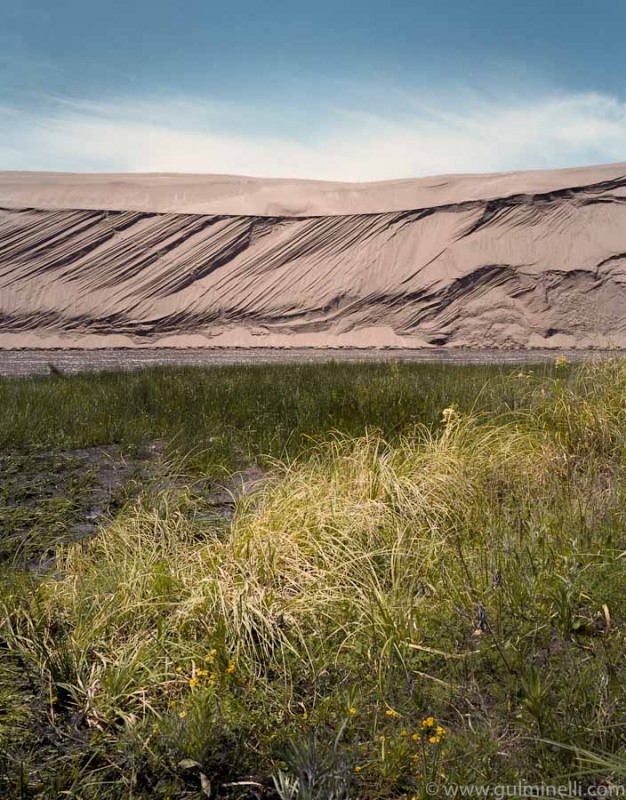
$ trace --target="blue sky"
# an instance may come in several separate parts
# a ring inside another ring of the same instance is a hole
[[[0,169],[205,172],[353,180],[373,180],[450,172],[475,172],[567,166],[626,160],[626,2],[622,0],[416,0],[404,2],[320,0],[316,2],[163,0],[56,0],[0,0]]]

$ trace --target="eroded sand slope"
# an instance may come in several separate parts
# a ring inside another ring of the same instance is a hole
[[[435,178],[367,184],[343,184],[211,176],[151,175],[73,175],[42,173],[0,173],[0,347],[223,346],[327,346],[626,347],[626,163],[586,169]]]

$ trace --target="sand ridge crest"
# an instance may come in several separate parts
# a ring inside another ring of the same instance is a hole
[[[381,213],[428,208],[475,201],[489,200],[521,194],[545,194],[556,190],[573,189],[623,179],[626,175],[626,162],[582,168],[469,175],[452,175],[363,183],[347,183],[324,181],[258,178],[226,175],[152,174],[130,173],[111,174],[103,173],[84,174],[43,172],[0,172],[0,206],[17,208],[148,211],[162,213],[185,213],[295,217]]]

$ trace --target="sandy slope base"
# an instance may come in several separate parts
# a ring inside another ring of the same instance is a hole
[[[0,333],[0,349],[14,350],[73,349],[97,350],[124,349],[141,350],[163,348],[182,350],[207,349],[223,350],[235,348],[250,351],[272,348],[278,350],[332,349],[359,350],[419,350],[436,352],[442,349],[482,349],[487,346],[478,336],[475,340],[444,345],[434,345],[417,336],[399,336],[389,329],[377,328],[358,330],[344,334],[269,334],[244,328],[236,328],[223,333],[157,336],[148,339],[116,334],[73,334],[42,331],[26,333]],[[523,344],[508,342],[503,345],[491,342],[488,348],[504,350],[567,350],[602,351],[626,349],[626,335],[601,338],[592,336],[583,338],[559,334],[546,339],[539,336],[529,336]]]

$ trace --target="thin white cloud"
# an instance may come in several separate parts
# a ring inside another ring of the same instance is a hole
[[[103,171],[232,173],[273,177],[294,177],[345,180],[374,180],[460,172],[479,172],[560,167],[626,160],[626,103],[598,92],[481,100],[473,92],[469,103],[458,97],[443,97],[438,101],[417,97],[388,115],[343,109],[330,109],[322,126],[303,135],[281,132],[280,111],[276,111],[275,135],[254,134],[254,110],[186,98],[182,100],[152,99],[91,102],[68,101],[56,104],[48,114],[33,114],[0,107],[0,169],[31,169]]]

